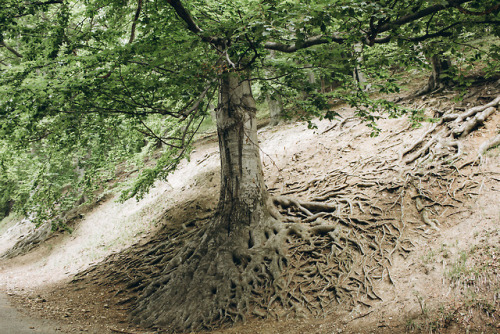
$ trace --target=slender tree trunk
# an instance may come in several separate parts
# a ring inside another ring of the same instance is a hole
[[[428,59],[430,63],[432,68],[432,72],[425,87],[424,87],[414,95],[419,96],[427,94],[443,88],[449,85],[451,81],[449,75],[451,68],[451,61],[449,57],[443,57],[438,54],[436,54]]]
[[[428,84],[431,90],[431,91],[437,89],[441,87],[449,84],[450,78],[448,77],[448,73],[451,67],[451,62],[449,57],[443,57],[440,55],[433,55],[430,60],[432,67],[432,73],[429,80]]]
[[[363,55],[362,57],[363,46],[361,43],[357,43],[354,47],[354,52],[358,55],[356,59],[357,63],[353,70],[353,77],[356,82],[361,86],[364,85],[367,81],[365,74],[362,72],[360,64],[363,62]]]
[[[220,199],[217,211],[211,223],[183,248],[166,266],[160,278],[153,281],[145,290],[132,314],[133,319],[144,325],[168,327],[177,331],[206,329],[224,322],[233,322],[244,318],[249,311],[264,312],[269,298],[280,290],[279,280],[284,259],[281,250],[283,239],[279,233],[282,225],[271,216],[268,206],[268,196],[264,183],[257,137],[256,108],[249,81],[235,73],[228,73],[221,79],[219,101],[216,115],[221,159],[221,180]]]
[[[279,124],[280,123],[283,111],[283,102],[281,96],[277,94],[268,94],[266,98],[267,100],[269,110],[270,118],[270,124],[271,126],[275,126]]]
[[[283,112],[283,102],[280,93],[269,91],[266,96],[266,100],[268,105],[270,120],[270,125],[275,126],[279,124],[281,120]],[[269,57],[273,60],[275,57],[275,51],[271,50]],[[274,76],[273,71],[268,71],[267,74],[270,77]]]

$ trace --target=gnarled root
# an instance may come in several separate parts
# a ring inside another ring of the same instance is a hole
[[[221,216],[186,224],[184,229],[173,227],[142,250],[132,255],[122,254],[112,270],[104,269],[106,283],[114,290],[119,283],[123,289],[115,293],[140,293],[132,313],[132,318],[141,324],[166,327],[178,331],[208,329],[250,317],[286,316],[298,314],[323,315],[357,306],[366,307],[385,297],[377,292],[377,280],[393,283],[389,270],[395,256],[406,257],[413,247],[412,238],[429,234],[438,228],[437,216],[445,224],[445,211],[453,215],[463,201],[463,195],[476,186],[474,182],[455,169],[436,169],[423,173],[413,165],[401,171],[395,160],[388,159],[393,151],[381,156],[380,152],[371,156],[350,161],[339,159],[342,164],[329,171],[321,170],[306,181],[295,180],[292,167],[287,173],[293,182],[283,184],[279,195],[268,199],[269,210],[255,210],[262,213],[251,218],[231,213],[231,220],[223,221]],[[441,133],[435,123],[422,137],[420,141],[402,154],[404,161],[420,151],[414,161],[426,161],[432,152],[434,157],[453,156],[461,150],[460,141],[452,132],[450,125]],[[447,122],[452,122],[460,117],[447,115]],[[103,276],[95,273],[94,279],[101,281]],[[469,120],[481,112],[476,109]],[[426,147],[431,136],[436,139]],[[422,222],[429,226],[422,232]],[[233,222],[247,222],[233,226]],[[456,125],[463,125],[466,118]]]
[[[208,329],[226,322],[233,322],[244,319],[246,315],[252,311],[256,314],[266,311],[267,303],[272,296],[279,295],[281,271],[287,262],[281,250],[283,242],[282,226],[271,217],[259,217],[258,223],[237,227],[229,232],[224,230],[224,224],[219,217],[215,217],[213,222],[200,232],[171,259],[158,278],[152,281],[139,298],[136,308],[132,313],[132,319],[145,326],[160,326],[176,331]]]
[[[273,198],[273,203],[287,209],[288,208],[295,207],[308,217],[309,220],[311,221],[321,217],[325,213],[332,212],[336,210],[336,206],[320,202],[313,202],[301,201],[294,198],[282,196],[277,197]],[[318,214],[314,214],[311,212],[317,212],[321,212]]]
[[[13,245],[14,246],[7,251],[0,257],[9,259],[17,256],[22,255],[28,252],[43,242],[48,239],[52,232],[52,222],[48,221],[21,238]]]
[[[458,138],[464,138],[480,125],[497,110],[496,107],[500,102],[500,95],[488,104],[471,108],[462,114],[452,113],[445,113],[442,117],[439,123],[431,125],[428,131],[425,132],[423,136],[400,154],[400,159],[406,164],[410,164],[416,161],[422,164],[432,161],[444,161],[442,160],[454,161],[458,159],[462,153],[461,144]],[[442,129],[438,126],[446,123],[446,128]],[[435,133],[439,127],[439,132]]]
[[[424,205],[422,199],[418,196],[415,200],[416,207],[419,212],[421,213],[422,219],[424,222],[426,224],[436,231],[440,230],[437,225],[440,223],[436,219],[432,219],[429,217],[430,215],[429,209]]]

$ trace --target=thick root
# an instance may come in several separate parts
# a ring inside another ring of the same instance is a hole
[[[279,296],[281,288],[280,282],[281,272],[286,263],[282,250],[283,240],[282,226],[269,216],[252,228],[246,227],[229,233],[220,230],[220,224],[216,217],[203,233],[199,233],[172,258],[157,279],[153,280],[138,299],[137,305],[132,313],[133,320],[148,327],[158,326],[176,331],[182,331],[208,329],[228,323],[244,320],[249,313],[265,312],[271,296]]]
[[[497,135],[484,143],[479,147],[478,152],[478,159],[482,160],[485,153],[489,150],[495,147],[500,145],[500,134]]]
[[[500,96],[487,104],[481,106],[473,107],[461,114],[453,113],[445,113],[442,117],[440,122],[431,126],[423,135],[423,136],[410,146],[402,151],[399,158],[407,165],[417,162],[420,165],[424,165],[430,162],[442,161],[455,161],[462,156],[462,146],[459,138],[464,138],[477,128],[483,124],[487,118],[491,116],[496,110],[496,106],[500,103]],[[442,127],[443,123],[445,128]]]
[[[320,217],[322,213],[326,213],[335,211],[337,207],[335,206],[320,202],[311,202],[301,201],[294,198],[282,196],[278,196],[273,199],[274,204],[282,207],[286,209],[293,207],[298,209],[307,216],[309,220],[313,220]],[[320,212],[320,214],[314,214],[311,212]]]
[[[30,233],[18,240],[10,249],[3,253],[1,257],[9,259],[26,253],[33,249],[49,238],[52,233],[52,223],[53,222],[49,221],[35,229]]]
[[[478,126],[483,124],[486,119],[496,111],[496,107],[490,107],[470,118],[468,121],[464,122],[461,126],[457,126],[453,131],[454,138],[463,138],[472,132]]]
[[[389,270],[395,256],[406,257],[413,247],[412,239],[440,230],[438,216],[444,226],[445,210],[448,215],[456,214],[464,199],[477,185],[457,170],[446,164],[440,165],[429,171],[410,164],[408,159],[422,163],[429,159],[456,157],[462,150],[459,136],[453,134],[454,122],[462,116],[447,114],[441,124],[433,124],[415,144],[403,151],[400,158],[409,163],[402,168],[391,156],[396,151],[378,147],[372,156],[340,161],[332,171],[319,170],[306,181],[300,183],[295,176],[306,172],[295,165],[284,171],[289,178],[266,204],[271,207],[266,215],[252,219],[252,223],[238,231],[218,230],[217,217],[184,224],[185,228],[171,228],[138,251],[114,259],[115,264],[100,270],[109,276],[103,278],[97,271],[89,270],[86,275],[115,289],[118,284],[122,288],[115,293],[133,296],[123,300],[132,307],[132,319],[144,325],[166,327],[171,330],[182,331],[212,328],[251,317],[286,317],[300,314],[322,316],[341,310],[346,311],[357,306],[368,307],[384,297],[377,289],[377,281],[393,282]],[[488,108],[477,108],[455,126],[460,126],[474,118]],[[233,221],[247,218],[232,216]]]

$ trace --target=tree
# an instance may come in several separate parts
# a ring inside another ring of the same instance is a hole
[[[493,0],[409,1],[259,1],[243,0],[226,3],[200,0],[184,3],[179,0],[155,1],[100,0],[82,3],[66,1],[27,2],[27,7],[11,0],[1,12],[3,56],[10,54],[8,60],[3,60],[0,97],[3,139],[32,140],[51,143],[48,147],[65,147],[84,150],[79,161],[91,160],[93,166],[104,166],[109,153],[130,142],[129,134],[138,132],[155,142],[164,143],[166,148],[154,168],[144,169],[126,196],[143,195],[156,179],[166,176],[189,152],[189,145],[212,100],[217,94],[218,104],[216,113],[221,161],[221,186],[219,204],[211,222],[167,264],[161,275],[144,292],[132,313],[134,319],[144,325],[168,326],[179,331],[209,327],[215,323],[240,320],[263,301],[279,299],[282,285],[280,273],[287,263],[282,249],[285,238],[293,231],[282,224],[264,185],[256,127],[256,106],[250,85],[261,68],[260,62],[272,50],[289,56],[282,69],[286,78],[293,78],[300,64],[295,57],[314,57],[314,53],[333,46],[350,49],[361,42],[367,46],[396,42],[402,47],[426,40],[453,37],[475,24],[497,25],[498,7]],[[309,97],[313,102],[309,115],[328,107],[327,98],[319,91]],[[82,138],[95,138],[99,142],[107,142],[112,150],[90,150]],[[461,13],[474,10],[488,12],[484,19]],[[135,152],[129,149],[116,160]],[[18,48],[13,48],[16,40],[22,40]],[[347,59],[354,64],[359,56]]]

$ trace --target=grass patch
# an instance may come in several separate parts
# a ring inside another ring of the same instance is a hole
[[[430,251],[426,253],[426,254],[421,257],[422,262],[425,264],[427,264],[435,262],[435,258],[436,254],[434,250],[430,250]]]
[[[453,262],[451,267],[449,271],[447,273],[446,271],[446,276],[452,281],[457,281],[461,279],[463,277],[469,274],[469,270],[466,263],[468,258],[468,255],[466,251],[460,251],[458,258],[455,262]]]

